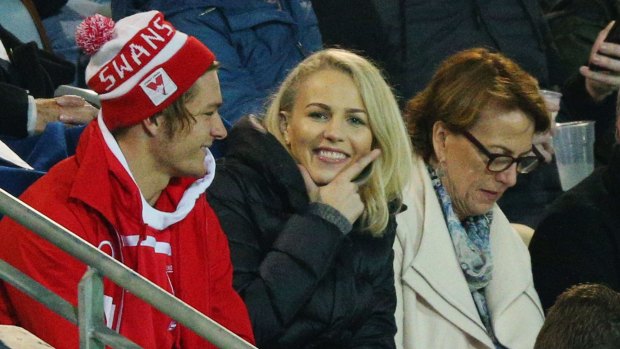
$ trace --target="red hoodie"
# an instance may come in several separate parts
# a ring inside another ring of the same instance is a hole
[[[68,229],[248,341],[254,342],[251,326],[245,305],[232,287],[232,270],[227,239],[221,229],[218,219],[202,194],[213,174],[213,168],[204,179],[173,179],[160,196],[154,209],[147,206],[135,183],[121,162],[125,160],[105,127],[94,122],[85,129],[75,155],[58,164],[24,193],[21,199]],[[86,269],[85,265],[10,219],[5,217],[0,223],[0,257],[47,287],[74,305],[77,305],[77,285]],[[136,297],[106,279],[104,283],[104,309],[108,326],[145,348],[213,348],[214,346]],[[5,285],[6,290],[0,300],[0,322],[21,325],[56,348],[77,348],[79,343],[77,327],[9,285]]]

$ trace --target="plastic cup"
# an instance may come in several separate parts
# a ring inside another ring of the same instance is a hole
[[[553,139],[553,143],[555,151],[556,159],[562,190],[567,191],[593,172],[594,168],[594,151],[593,146],[595,137],[594,126],[594,121],[576,121],[578,122],[557,123]]]
[[[546,106],[552,117],[552,122],[554,122],[560,108],[560,102],[562,95],[562,93],[554,91],[548,90],[540,90],[540,93],[544,100]]]

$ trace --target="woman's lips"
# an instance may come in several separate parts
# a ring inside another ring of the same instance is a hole
[[[493,201],[493,202],[497,201],[500,197],[501,196],[501,192],[482,189],[481,190],[481,191],[484,197],[489,201]]]

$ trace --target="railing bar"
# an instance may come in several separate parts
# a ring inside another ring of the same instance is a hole
[[[122,336],[116,332],[104,326],[98,326],[98,328],[92,331],[91,335],[107,345],[114,348],[133,349],[141,349],[140,346],[132,342],[128,339]]]
[[[95,269],[88,267],[85,273],[78,284],[78,311],[79,331],[80,349],[104,349],[105,345],[98,338],[93,335],[98,323],[104,323],[103,306],[103,283],[102,278]]]
[[[11,265],[0,259],[0,278],[25,294],[38,301],[70,322],[77,325],[78,323],[76,312],[76,308],[66,301]],[[141,347],[114,331],[104,326],[95,329],[92,335],[101,339],[104,343],[116,348],[138,349]]]
[[[42,237],[88,265],[95,268],[117,284],[176,320],[203,338],[220,348],[233,349],[256,348],[238,336],[167,292],[111,257],[96,248],[81,238],[40,213],[0,188],[0,213],[8,216]]]
[[[75,307],[65,300],[56,294],[52,292],[30,277],[6,262],[0,259],[0,278],[12,285],[17,289],[35,299],[73,324],[77,324],[77,317]]]

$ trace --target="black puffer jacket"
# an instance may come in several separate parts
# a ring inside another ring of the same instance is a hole
[[[393,278],[393,255],[392,248],[396,227],[393,215],[385,233],[380,239],[354,230],[344,235],[337,226],[313,212],[314,204],[310,204],[302,177],[294,161],[282,145],[271,135],[257,132],[245,120],[238,123],[229,135],[229,154],[218,162],[215,179],[208,192],[208,200],[215,210],[228,237],[234,269],[234,286],[246,302],[253,325],[258,348],[393,348],[396,329],[394,315],[396,301]]]

